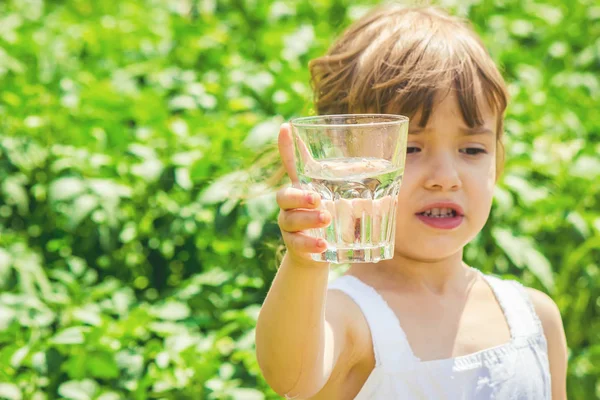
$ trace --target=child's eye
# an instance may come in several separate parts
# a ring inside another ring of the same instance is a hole
[[[460,151],[468,155],[473,155],[484,154],[488,152],[484,149],[480,148],[465,148]]]
[[[417,147],[413,147],[409,146],[408,148],[407,146],[407,154],[410,154],[420,152],[421,149]]]

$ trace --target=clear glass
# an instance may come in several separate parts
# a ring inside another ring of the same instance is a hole
[[[404,173],[409,119],[405,116],[384,114],[356,114],[352,115],[333,115],[297,118],[291,121],[294,141],[296,167],[301,186],[305,189],[317,192],[321,197],[321,208],[328,210],[332,216],[332,222],[327,228],[313,229],[306,233],[312,236],[326,239],[328,246],[324,253],[311,255],[314,260],[335,263],[375,262],[393,258],[394,248],[397,199]]]

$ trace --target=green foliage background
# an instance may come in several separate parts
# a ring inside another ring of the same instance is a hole
[[[369,8],[374,1],[326,0],[275,1],[271,0],[8,0],[0,3],[0,399],[277,399],[260,375],[254,354],[254,329],[258,312],[276,270],[275,249],[279,243],[274,197],[258,182],[243,194],[258,194],[243,202],[231,190],[237,182],[261,181],[250,166],[258,154],[272,146],[282,120],[312,112],[307,60],[322,54],[343,28]],[[600,114],[600,6],[593,1],[448,0],[440,3],[471,19],[509,82],[512,99],[506,122],[507,170],[498,186],[491,221],[466,252],[467,261],[480,269],[513,278],[551,294],[562,311],[569,345],[569,398],[578,399],[600,398]]]

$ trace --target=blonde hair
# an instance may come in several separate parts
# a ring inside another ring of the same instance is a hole
[[[312,60],[309,65],[314,93],[315,107],[318,114],[341,114],[375,112],[395,113],[412,117],[421,111],[418,123],[422,128],[426,125],[437,100],[454,90],[465,122],[470,128],[484,123],[478,101],[480,92],[497,116],[497,179],[501,173],[504,161],[504,148],[502,143],[504,114],[507,106],[508,94],[504,80],[496,65],[468,21],[450,15],[442,9],[432,6],[410,7],[387,5],[375,9],[351,25],[332,46],[324,56]]]

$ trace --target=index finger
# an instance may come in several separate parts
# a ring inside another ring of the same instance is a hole
[[[278,146],[281,159],[287,173],[291,180],[294,187],[299,187],[299,181],[296,169],[294,151],[293,138],[290,126],[287,122],[281,125],[278,140]]]

